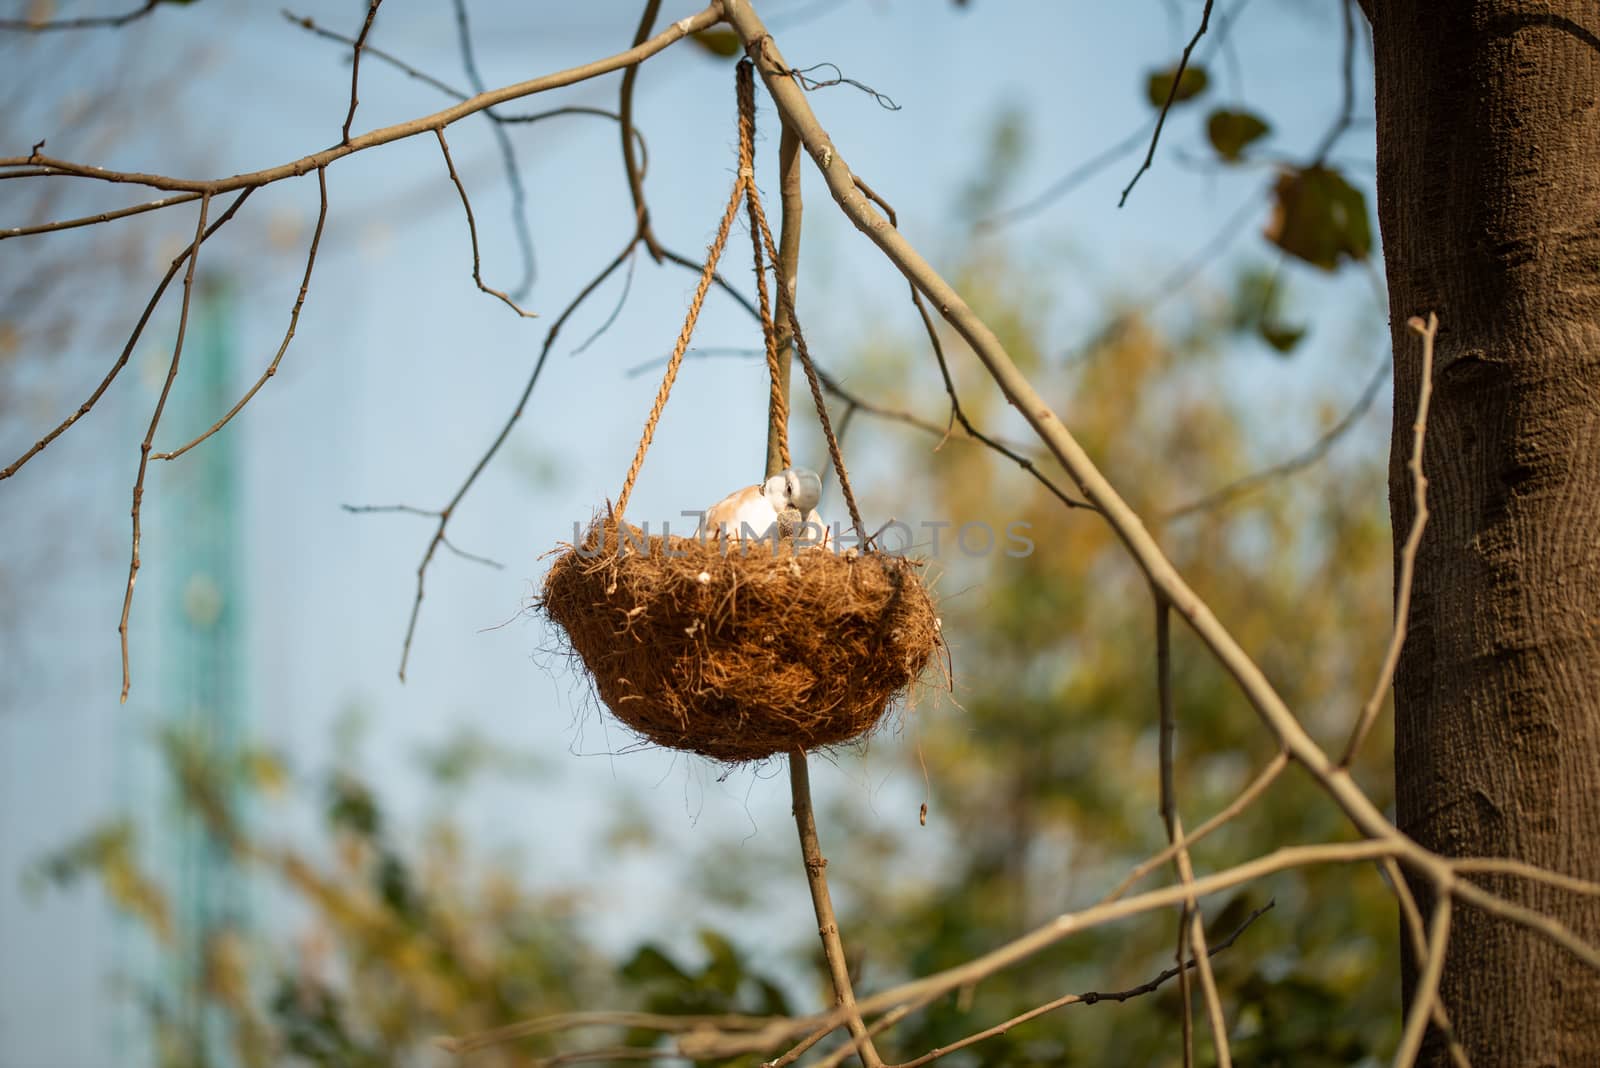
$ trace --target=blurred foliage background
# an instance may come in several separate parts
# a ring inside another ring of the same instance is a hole
[[[906,764],[891,775],[931,804],[926,829],[908,812],[900,834],[863,820],[859,795],[834,801],[822,828],[847,942],[867,991],[958,964],[1108,891],[1136,862],[1165,844],[1157,804],[1153,606],[1141,579],[1093,511],[1066,508],[1011,462],[957,435],[945,442],[910,432],[891,435],[871,492],[890,495],[897,516],[967,516],[1000,531],[1024,522],[1032,553],[966,555],[953,529],[920,532],[915,548],[935,574],[953,668],[953,693],[933,671],[895,722]],[[536,1015],[599,1007],[673,1013],[809,1011],[829,999],[812,931],[770,930],[764,937],[791,947],[796,970],[782,977],[755,973],[730,934],[704,930],[697,959],[648,943],[623,959],[604,959],[564,920],[569,902],[521,889],[509,868],[472,851],[442,805],[426,826],[401,833],[387,819],[381,787],[361,778],[356,751],[318,773],[293,773],[268,753],[207,753],[172,734],[161,741],[179,805],[236,858],[295,903],[293,936],[246,940],[224,929],[206,933],[202,971],[136,991],[162,1037],[163,1065],[202,1065],[195,1026],[222,1026],[241,1064],[421,1064],[438,1036],[478,1032]],[[1310,478],[1277,480],[1232,503],[1165,521],[1157,531],[1175,563],[1236,632],[1324,743],[1336,744],[1375,674],[1387,629],[1389,548],[1377,458],[1333,456]],[[1251,417],[1218,383],[1238,342],[1241,292],[1209,295],[1164,327],[1138,308],[1110,309],[1092,344],[1063,358],[1045,351],[1041,338],[1051,307],[1050,274],[1017,261],[1000,241],[973,240],[957,283],[1116,481],[1139,494],[1133,504],[1156,518],[1211,489],[1217,472],[1247,473],[1259,459],[1244,429]],[[1240,1064],[1347,1065],[1384,1055],[1397,1035],[1393,904],[1373,871],[1341,868],[1283,874],[1206,905],[1208,937],[1220,941],[1255,907],[1277,903],[1215,962]],[[902,1023],[883,1045],[911,1056],[1067,993],[1138,986],[1172,963],[1176,919],[1163,913],[1085,934]],[[1275,753],[1230,682],[1180,627],[1174,629],[1180,807],[1191,827],[1227,803]],[[1127,1003],[1070,1006],[949,1058],[964,1065],[1178,1064],[1177,984]],[[39,875],[59,884],[92,874],[174,962],[189,932],[174,931],[167,886],[127,825],[107,826],[42,862]],[[1345,833],[1337,811],[1291,769],[1253,809],[1194,849],[1198,866],[1215,869],[1290,843],[1324,841]],[[769,828],[758,871],[730,869],[731,843],[707,842],[703,893],[758,917],[767,885],[803,878],[785,827]],[[938,411],[942,394],[910,389],[910,366],[927,358],[925,337],[880,336],[852,359],[852,387],[907,410]],[[462,790],[503,752],[470,738],[426,758],[443,792]],[[1017,436],[1016,420],[958,363],[955,382],[974,424],[1002,437]],[[473,1054],[472,1064],[532,1064],[585,1036],[527,1038]],[[317,832],[299,846],[282,837],[279,808],[318,807]],[[1386,805],[1386,739],[1377,738],[1359,772]],[[630,823],[618,812],[632,845],[649,845],[648,822]],[[234,794],[252,798],[248,819],[217,800]],[[1337,415],[1300,412],[1308,433]],[[641,1031],[620,1040],[646,1046],[656,1039]],[[1262,343],[1246,359],[1280,358]]]
[[[520,877],[539,857],[498,858],[473,848],[453,806],[484,774],[543,775],[489,739],[467,736],[422,757],[438,795],[421,822],[397,823],[385,785],[364,773],[357,731],[321,767],[296,767],[264,749],[221,750],[178,730],[153,739],[168,772],[171,820],[193,826],[271,905],[272,924],[185,929],[175,907],[183,872],[128,820],[110,822],[38,860],[31,881],[43,893],[91,879],[130,917],[146,965],[118,978],[151,1025],[162,1067],[433,1064],[446,1059],[436,1041],[575,1010],[775,1014],[812,1011],[832,1000],[813,931],[761,925],[772,890],[804,879],[788,827],[762,827],[759,848],[707,838],[699,885],[661,889],[718,902],[729,923],[697,932],[690,952],[656,941],[605,954],[572,921],[574,891],[533,891]],[[867,494],[914,527],[940,596],[953,685],[934,671],[891,725],[904,745],[867,744],[824,756],[881,780],[875,796],[926,800],[928,819],[868,820],[861,792],[829,798],[821,834],[859,989],[870,991],[964,962],[1060,913],[1096,900],[1165,841],[1157,805],[1154,609],[1141,577],[1092,510],[1066,508],[1014,464],[955,433],[945,440],[858,413],[844,442]],[[1016,115],[1000,115],[983,164],[955,199],[944,241],[950,277],[1150,526],[1172,559],[1325,745],[1338,745],[1375,674],[1388,631],[1390,550],[1381,455],[1355,447],[1334,450],[1305,473],[1265,482],[1212,508],[1183,507],[1309,442],[1344,416],[1329,403],[1284,405],[1250,387],[1260,362],[1295,358],[1301,337],[1285,259],[1331,270],[1371,258],[1363,196],[1323,160],[1280,171],[1267,238],[1277,251],[1245,263],[1221,289],[1174,281],[1161,292],[1108,298],[1087,313],[1062,297],[1073,272],[1100,269],[1055,249],[1024,249],[981,221],[1012,198],[1007,176],[1027,147]],[[1398,1035],[1394,904],[1370,868],[1286,872],[1204,906],[1209,938],[1223,939],[1254,909],[1276,903],[1215,961],[1238,1064],[1315,1066],[1376,1063]],[[905,1060],[1067,993],[1136,987],[1172,963],[1176,915],[1160,913],[1081,935],[902,1022],[879,1046]],[[1227,803],[1275,753],[1243,699],[1180,625],[1173,627],[1180,808],[1190,828]],[[1128,1002],[1070,1006],[947,1058],[950,1065],[1180,1064],[1176,983]],[[1291,769],[1256,806],[1194,849],[1197,866],[1213,870],[1288,844],[1346,835],[1339,813]],[[859,348],[829,361],[854,392],[891,408],[926,413],[946,410],[925,337],[864,320]],[[653,1032],[614,1028],[522,1037],[471,1054],[472,1065],[533,1065],[586,1045],[654,1046]],[[1027,441],[1026,427],[984,381],[954,336],[943,336],[956,388],[975,425],[1008,442]],[[1221,165],[1243,163],[1271,127],[1248,111],[1214,106],[1201,118]],[[916,524],[937,515],[982,522],[997,533],[1025,523],[1031,553],[963,553],[954,526],[935,533]],[[651,847],[648,800],[619,795],[613,849]],[[1145,74],[1150,102],[1204,100],[1207,80],[1198,66],[1176,82],[1171,69]],[[1356,770],[1379,805],[1390,803],[1385,719]],[[1350,353],[1382,352],[1384,317],[1377,307],[1342,340]],[[772,975],[750,962],[754,943],[785,947],[788,967]],[[1374,373],[1376,354],[1328,376],[1332,384]],[[1061,351],[1059,322],[1069,314],[1087,343]],[[1041,473],[1071,492],[1063,472],[1041,460]],[[1198,1022],[1198,1062],[1212,1054]],[[17,345],[0,332],[0,364]]]

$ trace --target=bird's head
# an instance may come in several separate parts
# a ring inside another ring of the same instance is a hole
[[[793,508],[799,510],[803,517],[815,508],[820,499],[821,481],[817,474],[804,468],[789,468],[770,477],[763,485],[762,492],[777,511]]]

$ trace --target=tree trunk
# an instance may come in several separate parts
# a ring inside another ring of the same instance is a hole
[[[1440,323],[1425,458],[1431,519],[1420,547],[1409,627],[1395,687],[1397,811],[1401,829],[1443,855],[1510,856],[1575,876],[1600,881],[1600,17],[1592,3],[1564,0],[1540,6],[1506,0],[1373,0],[1379,212],[1384,240],[1395,352],[1395,409],[1389,479],[1396,559],[1415,512],[1408,461],[1420,369],[1418,341],[1404,326],[1409,316],[1438,312]],[[1600,1065],[1600,976],[1546,939],[1468,908],[1457,909],[1440,993],[1473,1065]],[[1493,878],[1484,884],[1561,921],[1590,943],[1600,943],[1600,901],[1513,879]],[[1418,964],[1405,941],[1404,994],[1410,1002]],[[1422,1063],[1445,1063],[1439,1035],[1430,1035]]]

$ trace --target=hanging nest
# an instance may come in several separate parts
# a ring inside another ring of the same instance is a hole
[[[891,701],[920,677],[940,639],[940,623],[915,561],[882,552],[792,550],[792,543],[753,542],[731,546],[689,538],[649,536],[636,527],[603,517],[591,525],[580,546],[566,548],[548,573],[538,607],[564,629],[570,646],[588,669],[600,698],[622,722],[652,742],[728,762],[757,760],[778,753],[837,745],[862,736],[877,725]]]

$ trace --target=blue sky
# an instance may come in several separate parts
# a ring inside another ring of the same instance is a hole
[[[247,607],[249,713],[258,735],[309,773],[327,756],[333,722],[352,705],[365,709],[367,768],[405,819],[420,819],[428,802],[413,754],[466,728],[539,756],[544,777],[476,790],[460,810],[484,849],[522,849],[540,885],[579,885],[614,872],[585,915],[595,936],[615,947],[663,930],[692,930],[677,896],[628,890],[676,880],[693,849],[731,833],[766,853],[790,847],[787,791],[779,775],[721,769],[662,751],[626,752],[627,736],[592,710],[541,622],[518,614],[548,565],[542,556],[619,487],[657,380],[628,370],[669,350],[695,279],[640,260],[617,322],[579,356],[572,354],[617,304],[616,280],[568,325],[521,426],[450,525],[454,543],[507,565],[495,571],[443,554],[434,562],[406,684],[394,675],[429,522],[408,516],[349,516],[341,503],[442,505],[499,427],[557,310],[625,241],[632,223],[612,122],[575,117],[514,131],[540,269],[526,321],[472,287],[466,225],[431,135],[344,159],[327,172],[331,212],[310,295],[282,370],[226,432],[239,458],[244,557],[234,598]],[[126,753],[168,699],[160,669],[163,589],[175,588],[174,523],[159,501],[173,470],[151,475],[151,519],[132,622],[136,679],[128,708],[119,708],[116,626],[126,568],[128,486],[177,308],[174,289],[124,379],[93,414],[0,489],[0,541],[49,569],[8,578],[0,717],[0,1067],[99,1065],[117,1034],[103,977],[117,959],[119,935],[95,892],[25,898],[18,877],[34,858],[141,794],[141,763]],[[1148,121],[1144,72],[1172,60],[1200,12],[1194,1],[1106,5],[777,0],[759,5],[791,64],[828,61],[895,100],[896,112],[845,86],[815,91],[810,102],[852,168],[896,204],[902,229],[939,267],[950,267],[959,238],[951,214],[1002,113],[1019,110],[1029,142],[1009,195],[1022,201]],[[121,136],[83,162],[206,178],[273,165],[334,143],[349,95],[343,50],[291,26],[272,6],[210,0],[160,12],[116,37],[39,43],[57,76],[41,83],[0,154],[23,154],[95,79],[178,74],[153,104],[131,108]],[[1271,175],[1196,168],[1208,152],[1194,116],[1177,113],[1153,168],[1120,211],[1115,200],[1138,158],[1130,155],[1007,234],[1030,257],[1061,250],[1058,352],[1069,349],[1106,298],[1144,288],[1195,252]],[[674,249],[698,257],[711,236],[735,169],[731,65],[679,44],[643,68],[635,119],[650,141],[649,193],[657,232]],[[669,516],[704,505],[761,474],[764,377],[758,362],[709,358],[687,364],[634,497],[634,516]],[[1246,103],[1274,121],[1273,152],[1305,155],[1333,116],[1340,82],[1337,5],[1256,1],[1229,31],[1237,65],[1216,57],[1211,103]],[[59,285],[103,329],[79,331],[69,352],[23,351],[10,368],[0,438],[7,461],[76,404],[108,362],[194,216],[191,204],[117,225],[143,238],[144,255],[90,293]],[[249,384],[277,347],[297,287],[317,202],[314,177],[268,188],[202,255],[201,269],[233,278],[237,386]],[[809,170],[800,308],[818,358],[837,368],[874,332],[916,336],[903,281],[837,212]],[[1223,387],[1261,398],[1354,397],[1380,351],[1352,346],[1373,303],[1366,279],[1290,269],[1290,286],[1312,335],[1293,362],[1241,350]],[[577,5],[475,4],[473,28],[484,80],[498,86],[625,48],[639,5],[609,1]],[[486,282],[506,288],[519,272],[505,182],[486,123],[467,121],[449,131],[454,160],[474,197]],[[371,41],[454,84],[465,84],[448,6],[388,0]],[[819,790],[857,800],[897,828],[916,816],[893,775],[904,739],[885,737],[862,759],[816,765]],[[368,59],[354,129],[361,132],[439,109],[445,97]],[[602,843],[621,806],[642,802],[669,848],[617,857]],[[697,328],[696,345],[749,347],[758,341],[742,311],[713,296]],[[17,287],[50,237],[0,243],[0,286]],[[521,104],[615,106],[617,75]],[[1361,121],[1334,154],[1370,189],[1371,122]],[[1221,264],[1267,261],[1264,201]],[[871,459],[885,429],[861,421],[848,446],[870,478],[893,478]],[[776,211],[776,119],[762,108],[761,181]],[[353,33],[365,4],[307,6],[317,21]],[[130,190],[78,188],[77,211],[132,202]],[[1306,441],[1314,430],[1267,419],[1263,440]],[[808,929],[798,880],[775,912]],[[1358,52],[1356,117],[1370,117],[1370,73]],[[209,417],[175,411],[158,449]],[[20,195],[0,186],[0,227],[13,222]],[[1383,448],[1381,416],[1354,448]],[[661,24],[692,12],[667,2]],[[889,517],[866,498],[868,526]]]

